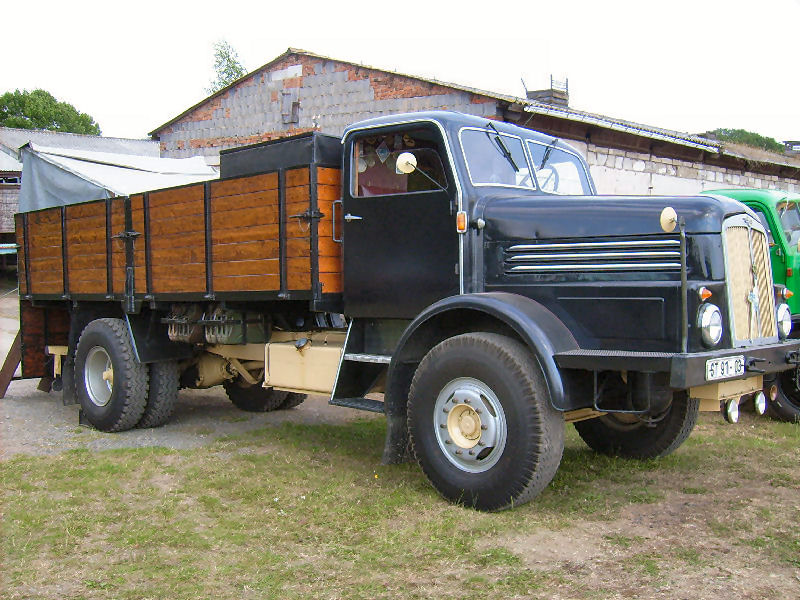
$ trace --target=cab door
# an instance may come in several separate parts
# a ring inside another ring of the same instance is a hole
[[[442,298],[459,293],[459,243],[456,228],[456,188],[439,129],[431,125],[416,124],[355,133],[347,138],[345,166],[349,183],[343,191],[343,245],[345,314],[355,317],[413,318],[425,307]],[[417,165],[413,172],[406,174],[397,169],[397,158],[404,153],[412,154]]]

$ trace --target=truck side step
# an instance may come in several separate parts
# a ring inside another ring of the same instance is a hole
[[[329,404],[339,406],[379,413],[384,413],[384,402],[380,401],[361,397],[362,398],[334,398],[329,400]]]
[[[348,361],[381,364],[389,364],[391,361],[391,356],[387,355],[368,354],[356,353],[346,353],[344,356],[344,360]]]

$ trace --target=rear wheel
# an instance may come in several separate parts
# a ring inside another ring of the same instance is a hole
[[[132,342],[126,324],[121,319],[103,318],[92,321],[84,328],[77,345],[75,359],[75,384],[77,396],[86,419],[96,428],[103,431],[120,431],[132,428],[139,422],[145,410],[148,386],[148,373],[146,365],[139,363],[135,358]]]
[[[237,408],[249,412],[267,412],[279,409],[287,399],[289,392],[276,390],[273,388],[265,388],[257,384],[250,384],[240,379],[231,381],[227,381],[222,384],[230,400]]]
[[[165,361],[153,363],[149,366],[149,391],[145,411],[136,427],[143,428],[149,428],[161,426],[168,421],[173,412],[177,396],[179,384],[179,366],[177,361]]]
[[[668,410],[656,421],[648,424],[634,414],[610,414],[574,423],[575,428],[580,436],[589,447],[600,453],[639,459],[653,458],[668,455],[680,446],[689,436],[697,421],[700,401],[691,399],[684,393],[676,393]]]
[[[414,452],[424,472],[434,487],[447,499],[482,510],[499,510],[527,502],[545,488],[556,472],[563,452],[564,428],[562,415],[552,407],[540,367],[527,348],[517,341],[501,335],[486,333],[469,333],[448,339],[435,346],[422,360],[414,376],[409,395],[408,416],[409,432]]]
[[[305,394],[294,392],[289,392],[286,398],[283,402],[279,407],[280,410],[292,409],[298,406],[304,402],[307,398],[307,394]]]

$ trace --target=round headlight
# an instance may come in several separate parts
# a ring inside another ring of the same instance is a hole
[[[722,338],[723,331],[721,310],[715,304],[706,303],[701,306],[698,313],[698,327],[700,328],[703,342],[706,346],[711,347],[716,346]]]
[[[789,336],[792,327],[791,312],[789,306],[783,302],[776,307],[776,314],[779,338],[785,339]]]

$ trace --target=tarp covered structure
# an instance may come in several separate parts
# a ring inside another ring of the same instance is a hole
[[[199,182],[218,178],[218,173],[200,157],[174,159],[59,148],[44,147],[33,143],[29,143],[21,148],[23,175],[19,199],[19,213],[39,209],[119,196],[125,196],[146,191]]]

